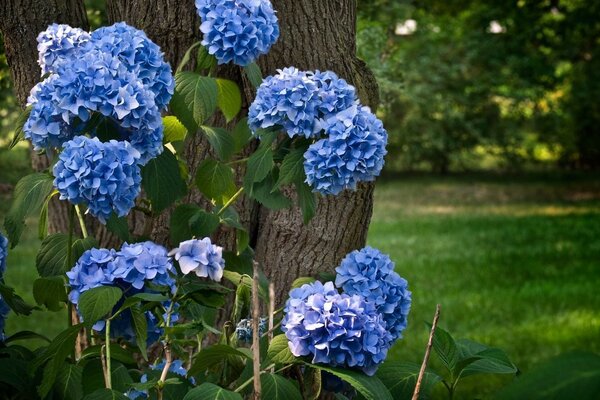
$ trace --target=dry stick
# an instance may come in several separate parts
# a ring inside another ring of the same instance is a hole
[[[268,327],[268,342],[270,346],[270,344],[273,338],[273,333],[275,306],[275,286],[273,282],[269,282],[269,308],[268,312],[269,316]],[[274,373],[274,366],[271,370],[271,373]]]
[[[163,386],[167,378],[167,375],[172,364],[172,356],[170,344],[167,341],[164,345],[165,359],[165,364],[162,371],[161,376],[159,381],[161,384],[157,392],[159,400],[162,400],[163,396]]]
[[[440,314],[441,306],[439,303],[436,308],[436,309],[429,338],[426,350],[424,357],[418,377],[413,395],[411,400],[418,400],[421,386],[425,373],[430,355],[431,349],[433,345],[433,340]]]
[[[259,292],[259,270],[257,261],[253,261],[253,273],[252,296],[252,323],[253,333],[252,337],[253,363],[254,389],[254,399],[259,400],[261,397],[261,384],[260,377],[261,373],[260,368],[260,347],[259,343],[260,339],[259,328],[260,311]]]

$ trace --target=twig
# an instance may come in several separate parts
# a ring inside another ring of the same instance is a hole
[[[418,400],[421,386],[425,373],[430,355],[431,349],[433,345],[433,340],[435,332],[439,318],[441,309],[441,305],[438,303],[434,317],[426,350],[424,357],[418,377],[413,395],[411,400]]]
[[[167,341],[164,345],[165,357],[165,364],[163,368],[159,382],[158,395],[158,400],[162,400],[163,396],[163,386],[167,378],[167,375],[172,364],[172,355],[170,345]]]
[[[268,312],[269,316],[268,325],[268,343],[270,344],[273,338],[274,322],[275,300],[275,286],[272,280],[269,284],[269,307]],[[274,367],[271,371],[271,373],[274,373]]]
[[[252,337],[253,365],[254,389],[254,400],[260,400],[261,396],[260,365],[260,348],[259,341],[260,343],[259,325],[260,313],[259,290],[259,269],[257,261],[253,261],[253,273],[252,296],[252,317],[253,333]]]

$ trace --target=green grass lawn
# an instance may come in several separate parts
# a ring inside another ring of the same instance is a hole
[[[539,361],[568,350],[586,348],[600,353],[600,298],[596,289],[600,286],[600,182],[585,178],[569,179],[504,179],[479,177],[451,178],[416,178],[412,177],[380,183],[376,191],[375,210],[369,234],[369,244],[389,253],[396,264],[398,272],[408,280],[412,291],[413,305],[405,338],[392,351],[392,358],[414,361],[421,359],[429,333],[423,321],[431,321],[437,302],[442,306],[441,326],[449,330],[457,338],[468,338],[504,349],[521,370],[525,371]],[[467,379],[459,398],[473,398],[475,393],[484,394],[498,387],[497,379],[473,377]]]

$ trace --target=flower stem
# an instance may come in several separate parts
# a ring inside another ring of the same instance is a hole
[[[231,166],[236,164],[245,162],[249,160],[249,157],[245,157],[247,158],[244,158],[236,160],[226,163],[226,165]]]
[[[88,237],[88,234],[87,229],[85,225],[85,221],[84,220],[80,209],[78,205],[75,205],[74,207],[78,217],[79,223],[82,233],[84,239]]]
[[[218,216],[222,215],[225,210],[233,204],[235,203],[235,202],[243,192],[244,191],[244,187],[242,186],[224,205],[219,211],[216,216]]]
[[[105,379],[106,381],[106,388],[112,389],[111,364],[110,336],[110,322],[111,322],[110,318],[107,318],[105,328],[105,347],[106,373]]]

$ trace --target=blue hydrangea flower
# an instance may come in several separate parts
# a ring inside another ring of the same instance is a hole
[[[317,193],[338,195],[344,189],[355,190],[359,182],[373,181],[380,173],[384,164],[384,156],[386,155],[387,135],[382,123],[368,108],[356,105],[343,111],[328,119],[323,123],[325,131],[329,136],[311,145],[304,156],[304,168],[306,176],[306,181]]]
[[[0,233],[0,278],[2,277],[6,269],[6,261],[8,254],[8,240],[5,236]]]
[[[116,253],[114,250],[93,248],[84,252],[71,270],[66,273],[71,290],[68,297],[70,302],[77,305],[81,293],[93,288],[105,285],[112,285],[114,279],[112,275]]]
[[[277,74],[266,78],[257,90],[256,98],[250,107],[249,114],[249,124],[253,131],[280,125],[290,137],[298,136],[315,137],[322,132],[322,121],[354,105],[357,101],[355,88],[331,71],[322,72],[302,71],[292,67],[279,70]]]
[[[156,244],[150,241],[141,243],[129,244],[125,243],[120,250],[116,254],[113,276],[131,284],[135,289],[142,289],[146,281],[151,281],[156,285],[171,286],[175,283],[171,275],[175,273],[174,267],[166,249],[162,246]]]
[[[86,203],[90,213],[95,216],[104,224],[113,212],[120,217],[127,215],[129,211],[135,204],[135,199],[140,194],[141,173],[137,162],[140,156],[139,152],[127,142],[112,141],[103,143],[96,138],[91,139],[84,136],[79,136],[66,143],[53,170],[55,178],[54,183],[60,194],[60,199],[66,199],[75,204]]]
[[[182,273],[186,275],[193,272],[199,277],[208,277],[217,282],[221,280],[225,264],[222,254],[223,248],[212,244],[209,237],[200,240],[196,239],[188,240],[180,243],[179,247],[171,251],[169,254],[174,255],[180,266]]]
[[[10,308],[1,295],[0,296],[0,342],[4,341],[5,337],[4,338],[5,321],[11,309]]]
[[[91,38],[90,34],[78,28],[74,28],[68,25],[55,23],[49,26],[46,30],[41,32],[36,39],[38,43],[37,48],[39,55],[38,63],[42,71],[42,75],[54,72],[60,64],[67,63],[75,57],[80,48],[85,47],[89,44]]]
[[[220,64],[232,62],[241,66],[245,66],[253,62],[262,54],[266,54],[279,37],[280,32],[277,17],[269,0],[196,0],[195,4],[202,21],[200,29],[203,34],[202,45],[206,47],[209,53],[215,56]]]
[[[123,22],[119,22],[111,26],[99,28],[91,33],[93,44],[103,52],[111,54],[124,64],[128,71],[134,73],[138,78],[154,95],[155,104],[162,110],[166,108],[174,92],[174,81],[170,65],[164,59],[164,55],[158,46],[147,37],[145,33]]]
[[[236,326],[235,333],[238,341],[243,342],[251,342],[253,334],[252,319],[242,319]],[[267,328],[267,318],[260,318],[259,323],[259,336],[262,336],[266,332]]]
[[[281,329],[286,334],[291,352],[296,356],[312,356],[312,362],[344,367],[359,368],[368,375],[374,375],[379,364],[385,360],[392,341],[392,336],[387,330],[381,315],[377,311],[374,304],[357,295],[338,294],[331,281],[323,285],[319,283],[307,284],[290,292],[290,297],[286,303]]]
[[[110,334],[111,338],[118,338],[130,343],[136,343],[136,335],[132,319],[132,315],[130,310],[125,310],[116,317],[111,320]],[[145,313],[147,325],[147,337],[146,344],[150,345],[157,342],[160,338],[164,331],[159,325],[158,319],[156,317],[151,311],[146,311]],[[105,320],[98,320],[92,327],[93,330],[103,334],[106,326]],[[121,304],[117,304],[116,309],[121,306]]]
[[[335,285],[349,295],[359,295],[375,305],[379,313],[381,313],[394,340],[400,338],[407,325],[407,319],[411,304],[411,293],[408,289],[408,283],[394,271],[394,264],[387,255],[371,247],[366,247],[361,250],[354,251],[347,255],[336,270],[336,276]]]

